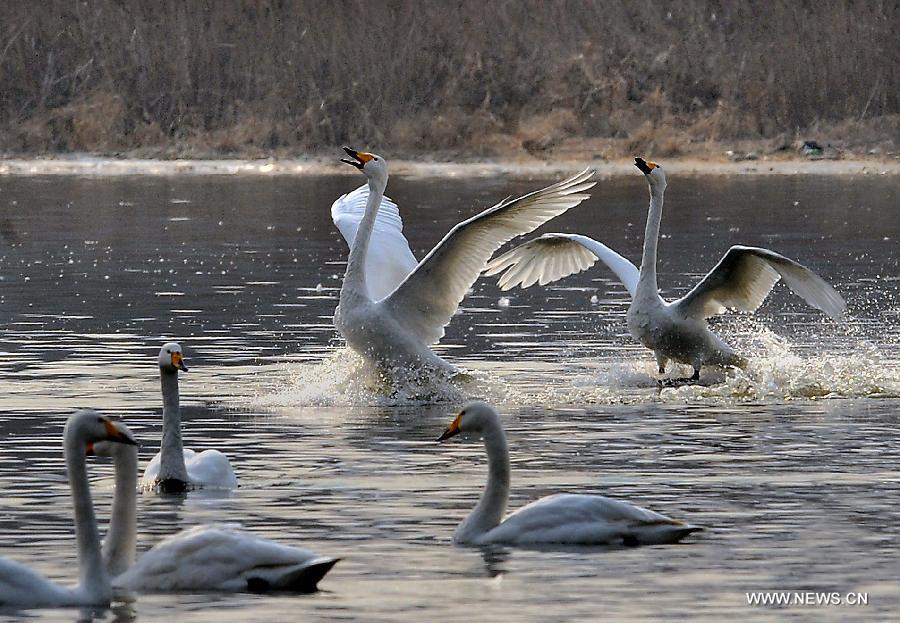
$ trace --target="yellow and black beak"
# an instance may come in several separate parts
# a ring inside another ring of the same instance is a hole
[[[125,431],[121,429],[112,421],[104,418],[104,425],[107,435],[107,440],[122,443],[128,445],[138,445],[137,443],[131,435]]]
[[[188,369],[184,363],[183,358],[183,354],[179,352],[171,352],[171,363],[173,367],[187,373]]]
[[[367,162],[374,158],[373,154],[366,152],[359,152],[344,145],[343,149],[353,160],[342,158],[341,161],[362,170]]]
[[[460,434],[460,422],[462,417],[462,413],[459,413],[443,433],[443,434],[436,440],[440,442]]]
[[[640,171],[646,175],[649,175],[653,169],[658,168],[659,165],[651,161],[647,161],[639,157],[634,157],[635,165]]]

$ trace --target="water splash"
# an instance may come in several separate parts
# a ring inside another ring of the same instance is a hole
[[[732,370],[706,376],[713,383],[662,390],[663,399],[685,400],[717,398],[748,401],[844,398],[887,398],[900,396],[900,362],[888,357],[882,349],[867,341],[861,341],[851,345],[831,344],[831,349],[817,351],[811,348],[801,348],[766,328],[756,327],[751,335],[752,339],[742,350],[749,353],[749,364],[746,370]]]
[[[883,349],[864,340],[826,340],[829,349],[821,349],[805,339],[800,346],[759,323],[743,321],[737,334],[727,327],[727,339],[751,361],[745,370],[704,368],[701,383],[661,389],[651,354],[635,347],[599,358],[586,358],[573,346],[552,362],[532,361],[496,361],[472,359],[457,362],[468,371],[451,379],[411,376],[398,383],[372,373],[361,358],[348,349],[336,349],[322,360],[281,365],[269,371],[265,385],[252,401],[252,406],[266,410],[304,406],[389,406],[434,403],[457,403],[477,397],[500,405],[540,405],[555,407],[607,404],[626,404],[702,402],[709,403],[900,397],[900,363]],[[670,369],[668,376],[689,376],[689,367]]]
[[[254,406],[267,409],[302,406],[386,406],[443,403],[458,403],[479,392],[486,378],[483,373],[467,371],[448,379],[417,373],[408,373],[399,378],[388,378],[376,371],[350,349],[340,347],[320,361],[285,364],[268,376],[267,389],[259,391],[252,401]]]

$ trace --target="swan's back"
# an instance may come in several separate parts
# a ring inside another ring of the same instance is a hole
[[[217,450],[208,449],[198,453],[186,448],[183,452],[185,465],[191,485],[198,488],[231,489],[238,487],[236,475],[227,456]],[[140,488],[145,491],[156,487],[160,472],[161,464],[161,453],[157,453],[148,464],[141,479]]]
[[[116,586],[140,592],[164,592],[189,590],[258,591],[271,589],[305,591],[315,590],[317,582],[338,560],[321,557],[306,549],[279,544],[228,525],[206,525],[192,528],[164,539],[140,557],[136,564],[114,580]]]
[[[701,529],[644,508],[598,495],[578,494],[555,494],[532,502],[513,513],[498,526],[481,537],[479,543],[502,542],[515,544],[544,543],[637,545],[676,542],[688,534]]]
[[[22,606],[39,605],[48,607],[55,606],[74,605],[79,602],[77,592],[73,590],[55,584],[39,573],[27,566],[10,559],[0,557],[0,606]]]
[[[198,453],[185,449],[184,453],[186,466],[191,483],[204,488],[213,488],[230,489],[238,487],[236,476],[228,458],[220,451],[213,449],[204,450]]]

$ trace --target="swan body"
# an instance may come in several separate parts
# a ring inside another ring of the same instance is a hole
[[[163,399],[163,428],[160,452],[155,455],[145,470],[141,483],[141,489],[157,489],[164,492],[184,491],[194,488],[214,488],[229,489],[237,487],[237,478],[227,457],[221,452],[211,449],[197,453],[182,446],[180,404],[178,384],[178,371],[187,371],[180,345],[174,342],[163,344],[158,359]]]
[[[70,417],[66,424],[64,435],[64,447],[68,478],[73,498],[76,538],[78,550],[79,584],[74,587],[60,586],[23,564],[0,557],[0,605],[23,608],[100,605],[108,605],[112,598],[112,587],[101,557],[101,546],[88,481],[84,449],[86,444],[105,440],[116,441],[116,445],[135,444],[133,438],[115,423],[91,410],[82,410]]]
[[[613,271],[628,291],[632,301],[627,313],[627,326],[632,336],[655,353],[661,375],[670,360],[692,366],[694,373],[690,380],[698,380],[701,367],[705,365],[745,367],[747,361],[709,329],[707,319],[730,308],[751,313],[760,306],[778,281],[782,280],[810,305],[837,319],[846,311],[846,304],[840,295],[818,275],[795,261],[768,249],[737,245],[730,248],[715,267],[686,296],[668,303],[659,295],[656,270],[658,241],[666,181],[662,167],[637,157],[634,162],[648,180],[651,197],[640,270],[628,260],[600,242],[579,234],[546,234],[523,244],[489,262],[484,273],[488,275],[501,274],[498,282],[503,291],[519,285],[524,288],[537,283],[544,285],[588,268],[600,259]]]
[[[161,541],[141,556],[133,566],[113,580],[115,586],[138,592],[211,591],[238,592],[246,591],[259,592],[274,590],[309,592],[316,590],[317,583],[336,563],[338,559],[321,557],[309,550],[280,544],[257,536],[231,525],[201,525],[180,532]]]
[[[509,457],[505,434],[498,414],[491,406],[481,402],[470,402],[456,417],[438,440],[442,441],[463,432],[481,433],[488,456],[489,468],[487,485],[476,507],[455,531],[454,541],[461,544],[487,544],[491,543],[522,544],[556,543],[561,544],[612,544],[635,545],[674,543],[700,528],[634,505],[598,495],[580,494],[557,494],[544,497],[530,503],[504,518],[509,495]]]
[[[431,351],[430,345],[438,341],[463,298],[497,248],[514,237],[532,231],[548,220],[579,204],[589,196],[583,193],[595,184],[588,180],[594,172],[586,170],[559,183],[515,199],[509,198],[454,227],[420,262],[416,261],[402,232],[402,223],[396,205],[384,196],[388,178],[387,165],[381,156],[344,147],[351,159],[342,160],[356,167],[368,178],[367,189],[360,188],[338,199],[332,207],[333,219],[351,248],[334,320],[335,326],[352,349],[393,377],[402,372],[419,369],[453,375],[457,369]]]
[[[214,449],[208,449],[198,453],[184,447],[182,454],[185,467],[188,477],[189,488],[201,488],[232,489],[238,486],[237,479],[229,460],[222,452]],[[161,453],[157,453],[146,466],[142,479],[141,488],[145,489],[154,488],[161,480],[160,475],[162,458]]]
[[[194,527],[165,538],[136,560],[136,487],[138,458],[136,448],[98,442],[93,447],[93,452],[102,456],[112,456],[115,467],[115,492],[108,534],[103,544],[103,559],[115,587],[137,592],[212,591],[254,591],[279,590],[301,592],[315,591],[318,582],[338,560],[320,556],[306,549],[279,544],[230,525],[203,525]]]

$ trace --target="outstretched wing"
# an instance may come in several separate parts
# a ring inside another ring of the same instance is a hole
[[[684,315],[706,318],[723,312],[726,308],[749,312],[755,311],[763,302],[779,279],[783,279],[790,288],[812,306],[821,310],[833,319],[837,319],[846,309],[846,304],[838,292],[815,273],[793,260],[767,249],[742,246],[732,246],[716,266],[686,295],[672,304]]]
[[[576,234],[548,233],[523,244],[490,261],[484,271],[487,276],[503,273],[497,283],[503,291],[519,286],[525,288],[537,283],[543,286],[575,273],[584,271],[600,259],[614,272],[633,298],[640,272],[634,264],[605,245],[586,236]]]
[[[514,237],[530,232],[552,218],[579,204],[589,196],[583,193],[596,183],[588,180],[594,173],[589,168],[561,182],[515,199],[507,199],[471,218],[456,225],[432,250],[394,292],[381,303],[425,344],[432,344],[443,336],[445,326],[450,320],[464,296],[480,274],[489,258],[500,246]]]
[[[374,300],[382,299],[395,289],[410,273],[417,266],[417,261],[410,249],[409,244],[402,232],[403,226],[398,207],[391,199],[385,196],[382,200],[376,219],[366,259],[366,282],[370,297]],[[369,189],[367,183],[348,194],[343,195],[334,202],[331,208],[331,213],[333,221],[351,248],[360,223],[363,217],[369,194]]]

